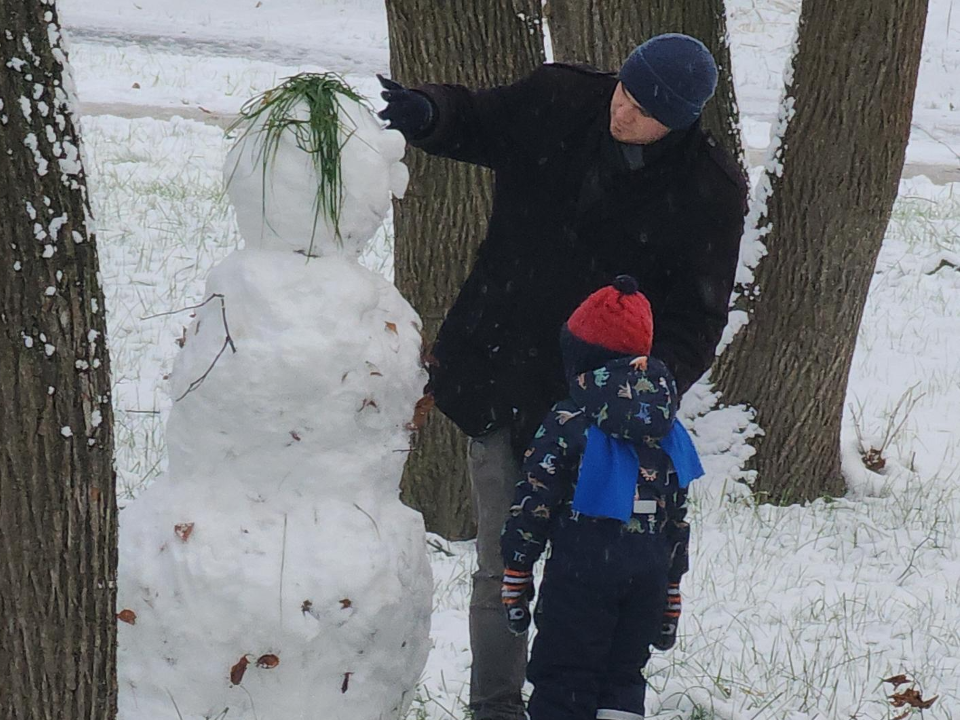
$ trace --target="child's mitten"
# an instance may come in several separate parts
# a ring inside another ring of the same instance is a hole
[[[501,595],[502,602],[506,611],[508,626],[515,635],[522,635],[527,632],[531,621],[529,605],[535,594],[532,572],[506,569],[504,573]]]

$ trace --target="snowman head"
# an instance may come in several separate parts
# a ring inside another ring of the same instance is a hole
[[[389,213],[391,196],[402,197],[408,178],[407,170],[401,161],[405,146],[401,133],[385,129],[359,95],[335,75],[306,73],[287,78],[281,85],[247,102],[232,129],[238,136],[227,156],[224,171],[227,190],[236,211],[238,225],[247,247],[298,252],[310,256],[359,255]]]

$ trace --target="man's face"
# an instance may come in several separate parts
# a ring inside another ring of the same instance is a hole
[[[623,143],[644,145],[653,143],[665,137],[671,130],[648,114],[627,91],[622,82],[617,85],[611,102],[610,113],[610,132],[614,139]]]

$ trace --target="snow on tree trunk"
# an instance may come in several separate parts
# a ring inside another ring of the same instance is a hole
[[[476,88],[509,83],[536,69],[543,61],[543,43],[540,24],[540,0],[489,0],[485,2],[418,0],[390,0],[386,2],[390,34],[391,72],[402,83],[453,82]],[[432,157],[416,150],[408,157],[412,183],[404,201],[395,205],[395,264],[397,285],[424,319],[426,342],[431,343],[473,265],[477,248],[485,235],[492,201],[492,174],[485,169]],[[466,465],[466,437],[438,411],[432,413],[407,464],[403,485],[405,501],[423,512],[429,529],[453,540],[471,537],[475,530]]]
[[[839,4],[830,0],[804,0],[800,19],[798,45],[789,70],[777,152],[759,189],[759,202],[750,215],[760,220],[742,245],[740,281],[754,280],[749,269],[766,250],[768,256],[757,267],[754,287],[741,296],[750,318],[723,354],[714,373],[724,404],[748,403],[765,435],[756,442],[756,491],[764,498],[785,503],[844,493],[840,461],[840,434],[848,377],[865,302],[898,187],[908,142],[928,0],[851,0]],[[734,314],[732,325],[741,325],[746,316]]]
[[[0,642],[6,667],[0,675],[0,718],[108,720],[116,711],[115,614],[117,548],[109,361],[98,258],[86,191],[67,55],[54,2],[47,0],[0,0],[0,224],[0,582]]]
[[[122,513],[120,606],[136,615],[136,623],[120,626],[120,709],[123,720],[175,716],[174,703],[184,718],[321,718],[332,720],[374,720],[403,717],[427,658],[432,589],[422,517],[399,502],[398,485],[409,448],[411,418],[426,379],[420,364],[420,321],[393,285],[355,261],[389,211],[391,192],[400,196],[406,184],[402,135],[384,130],[366,107],[340,96],[342,195],[338,224],[327,214],[316,222],[317,166],[292,129],[284,129],[264,171],[265,117],[248,120],[226,163],[225,174],[246,248],[230,255],[209,275],[203,307],[197,308],[169,383],[175,402],[167,426],[169,470]],[[290,117],[303,120],[309,113],[303,104],[293,106]]]
[[[637,45],[659,33],[682,32],[698,38],[711,50],[719,66],[719,81],[714,99],[704,108],[704,126],[713,132],[726,149],[742,163],[743,159],[739,114],[733,81],[725,4],[724,0],[697,2],[674,0],[604,0],[546,0],[545,13],[550,33],[555,59],[560,62],[587,63],[603,70],[618,71],[624,60]]]

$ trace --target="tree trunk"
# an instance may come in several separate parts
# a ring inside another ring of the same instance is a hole
[[[586,63],[607,71],[618,71],[625,59],[636,46],[656,35],[669,32],[681,32],[700,39],[713,53],[719,68],[719,81],[715,97],[705,108],[703,116],[704,127],[711,131],[729,152],[743,164],[739,114],[733,83],[725,6],[725,0],[564,0],[547,0],[545,12],[556,62]]]
[[[452,0],[440,3],[429,0],[387,0],[392,74],[400,82],[411,85],[433,82],[461,83],[470,87],[486,87],[508,83],[532,71],[544,61],[539,0]],[[492,175],[486,170],[428,156],[409,148],[406,160],[412,178],[404,201],[395,204],[395,263],[397,287],[422,316],[426,342],[432,344],[441,323],[474,262],[476,250],[484,236],[492,198]],[[466,438],[437,411],[431,415],[406,466],[402,488],[404,502],[423,512],[428,529],[452,540],[472,536],[474,527],[466,465]]]
[[[89,218],[84,172],[78,154],[79,138],[69,104],[70,83],[55,5],[49,0],[0,0],[4,32],[0,37],[0,292],[0,633],[5,668],[0,675],[0,717],[4,720],[108,720],[116,715],[116,618],[117,513],[114,487],[112,417],[103,294],[98,279],[98,258]]]
[[[765,178],[771,190],[759,228],[769,252],[755,273],[759,296],[748,292],[751,318],[722,357],[714,373],[726,404],[745,402],[754,409],[765,435],[758,444],[753,467],[757,472],[756,490],[774,502],[804,501],[844,492],[839,453],[840,430],[849,371],[870,282],[897,192],[909,135],[928,0],[804,0],[800,21],[799,39],[781,122],[787,122],[779,156],[780,169]]]

